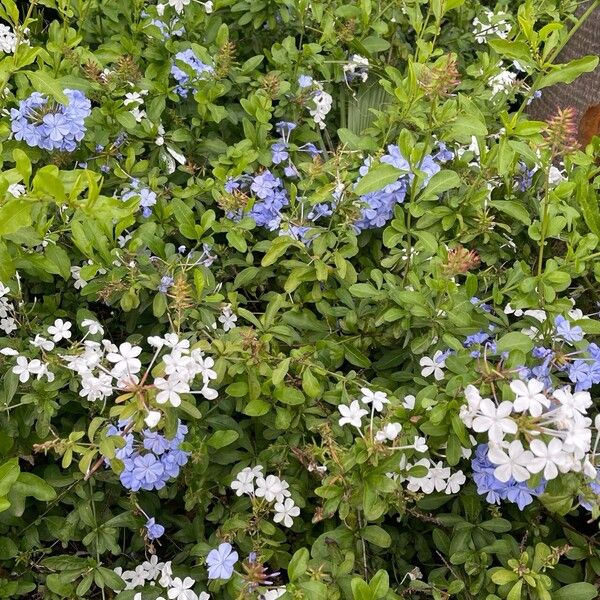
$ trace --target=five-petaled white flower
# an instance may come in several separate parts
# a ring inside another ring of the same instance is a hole
[[[532,416],[537,417],[541,415],[544,407],[550,406],[550,400],[542,392],[544,388],[544,384],[540,381],[536,379],[531,379],[526,383],[520,380],[515,380],[511,382],[510,387],[512,391],[516,394],[516,398],[513,404],[514,410],[518,412],[528,411]]]
[[[477,432],[487,432],[490,442],[498,443],[502,441],[505,433],[514,434],[517,432],[517,425],[515,421],[509,417],[512,411],[512,403],[507,401],[501,403],[497,407],[490,399],[486,398],[481,401],[478,414],[474,419],[472,425],[473,430]]]
[[[368,414],[368,411],[360,407],[359,402],[355,400],[348,406],[342,405],[337,406],[339,411],[342,416],[339,420],[339,425],[349,424],[360,429],[361,425],[362,417]]]
[[[421,371],[421,376],[427,377],[432,374],[437,381],[442,380],[444,376],[445,360],[444,352],[438,349],[432,357],[422,357],[419,362],[420,366],[423,367]]]
[[[531,451],[535,456],[530,462],[527,467],[531,473],[536,473],[543,471],[544,479],[551,480],[557,477],[559,470],[565,463],[565,454],[563,450],[563,444],[561,440],[557,438],[553,438],[547,445],[540,439],[533,439],[529,446]]]
[[[53,341],[58,342],[63,339],[67,339],[71,338],[72,334],[70,330],[72,326],[71,322],[60,319],[56,319],[53,325],[49,326],[47,329],[48,333],[53,336]]]
[[[390,403],[385,392],[378,391],[374,392],[365,387],[361,388],[362,397],[361,399],[364,404],[368,404],[372,403],[373,407],[377,412],[381,412],[386,404]]]
[[[191,0],[168,0],[168,2],[169,6],[173,7],[178,14],[179,14],[183,11],[184,7],[188,5],[188,3],[189,5]]]
[[[286,498],[283,503],[276,503],[274,506],[275,514],[273,519],[275,523],[283,522],[284,527],[291,527],[293,524],[293,517],[296,517],[300,515],[300,510],[291,498]]]
[[[528,480],[530,476],[528,468],[532,461],[533,455],[529,450],[525,450],[520,440],[513,440],[508,446],[506,451],[500,444],[490,444],[488,451],[488,458],[496,467],[494,470],[494,476],[500,481],[504,483],[513,478],[518,482],[522,482]]]

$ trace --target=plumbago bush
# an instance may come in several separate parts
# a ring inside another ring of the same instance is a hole
[[[543,123],[527,119],[528,104],[551,86],[596,68],[598,56],[557,65],[557,55],[589,11],[575,18],[576,3],[553,0],[491,3],[466,0],[186,0],[113,2],[105,0],[0,0],[0,281],[0,597],[37,599],[232,600],[530,599],[587,600],[599,596],[600,408],[600,234],[598,137],[585,147],[577,138],[577,115],[567,107]]]

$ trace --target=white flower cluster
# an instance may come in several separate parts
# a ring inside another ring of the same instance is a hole
[[[480,44],[486,43],[490,37],[496,37],[506,39],[512,28],[511,24],[505,19],[509,15],[501,10],[495,14],[489,9],[485,11],[485,20],[487,23],[482,22],[478,17],[475,17],[472,23],[473,27],[473,33],[475,37],[475,41]]]
[[[144,562],[133,570],[123,571],[120,566],[113,570],[125,582],[125,590],[133,590],[139,586],[149,585],[155,587],[157,583],[166,592],[166,596],[160,595],[155,600],[209,600],[210,596],[205,591],[198,594],[192,590],[196,583],[192,577],[174,577],[170,561],[163,563],[158,561],[157,555],[152,555],[150,560]],[[134,595],[134,600],[142,600],[142,593],[138,592]]]
[[[527,481],[533,474],[542,473],[546,480],[555,479],[560,473],[581,472],[591,479],[596,477],[592,447],[592,420],[587,416],[587,409],[593,404],[590,395],[587,391],[572,392],[569,386],[548,391],[542,382],[534,378],[528,381],[514,380],[509,386],[515,397],[514,401],[505,400],[499,403],[488,398],[482,398],[479,391],[472,385],[467,386],[465,393],[467,404],[461,408],[460,416],[464,423],[474,431],[480,433],[487,433],[489,442],[488,458],[496,467],[493,475],[501,482],[507,482],[511,477],[518,482]]]
[[[7,54],[12,54],[16,49],[17,39],[15,34],[10,27],[4,24],[0,24],[0,50]]]
[[[497,66],[501,69],[499,73],[489,79],[488,83],[491,88],[493,97],[500,93],[509,94],[514,86],[517,78],[517,74],[503,68],[502,61]]]
[[[312,96],[312,100],[314,103],[314,108],[309,108],[309,112],[315,123],[322,129],[326,127],[325,118],[332,108],[333,99],[331,95],[322,89],[317,89]]]
[[[227,303],[222,310],[222,314],[218,318],[218,320],[221,324],[225,333],[237,327],[236,322],[238,318],[235,314],[231,309],[231,305]]]
[[[125,98],[123,102],[125,106],[131,106],[129,113],[133,116],[137,123],[139,123],[147,116],[146,112],[143,108],[144,100],[144,96],[148,95],[148,90],[141,90],[138,92],[130,92],[126,93]]]
[[[164,337],[152,336],[147,339],[149,345],[155,348],[155,353],[143,377],[143,382],[147,380],[151,369],[163,349],[170,350],[161,357],[163,376],[154,377],[153,384],[157,391],[155,402],[160,405],[168,404],[174,407],[181,405],[181,394],[200,394],[207,399],[217,398],[217,391],[209,387],[210,382],[218,377],[213,369],[214,361],[211,357],[206,357],[200,349],[190,349],[190,342],[174,333],[168,333]],[[118,346],[105,339],[100,342],[85,340],[83,352],[73,355],[66,355],[62,357],[70,369],[76,371],[80,377],[82,387],[79,394],[91,401],[103,400],[112,394],[115,389],[124,390],[137,386],[140,382],[141,361],[139,357],[143,347],[126,342]],[[149,410],[146,422],[150,426],[156,425],[160,417],[160,412]],[[197,376],[201,376],[203,385],[199,391],[191,391],[191,385]],[[93,333],[104,333],[97,323]],[[92,333],[89,322],[87,331]]]
[[[177,13],[181,14],[186,6],[189,5],[191,0],[168,0],[168,5],[174,8]],[[204,6],[204,9],[207,14],[211,14],[214,9],[214,4],[212,0],[208,0],[204,2],[197,0],[196,1],[200,4]],[[160,16],[164,15],[164,10],[167,5],[160,3],[157,6],[157,11]]]
[[[16,314],[14,304],[6,297],[10,293],[10,289],[0,282],[0,330],[4,331],[7,335],[14,331],[18,328],[15,316]]]
[[[433,463],[427,458],[422,458],[413,465],[407,464],[405,469],[409,470],[414,467],[419,466],[425,467],[428,471],[423,477],[407,476],[408,483],[407,487],[410,491],[417,492],[421,491],[426,494],[430,494],[434,492],[444,492],[447,494],[454,494],[458,493],[461,487],[466,481],[466,477],[462,470],[451,473],[450,467],[446,467],[441,461]]]
[[[350,58],[349,62],[342,67],[345,75],[346,80],[360,79],[362,82],[366,82],[368,78],[368,73],[370,64],[368,59],[358,54],[352,54]]]
[[[273,522],[280,523],[289,528],[293,525],[293,518],[300,516],[300,509],[295,504],[291,496],[288,482],[272,474],[266,476],[262,475],[263,468],[260,464],[252,468],[246,467],[239,472],[231,485],[237,496],[247,495],[256,498],[262,498],[266,501],[273,504],[274,515]]]

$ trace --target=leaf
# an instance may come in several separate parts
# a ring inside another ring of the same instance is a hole
[[[31,496],[41,501],[48,501],[53,500],[56,496],[56,490],[41,478],[31,473],[21,472],[17,480],[12,489],[19,494],[23,496]]]
[[[371,590],[366,582],[359,577],[354,577],[351,581],[351,587],[353,598],[355,600],[373,600],[374,596]]]
[[[367,174],[358,182],[354,189],[354,193],[359,196],[383,189],[386,186],[396,181],[404,172],[391,165],[383,163],[371,168]]]
[[[420,196],[420,200],[426,199],[427,200],[439,197],[443,193],[448,190],[459,187],[461,183],[461,179],[455,171],[443,170],[437,173],[432,177]]]
[[[528,45],[522,41],[513,41],[502,39],[492,39],[488,41],[488,45],[492,47],[497,53],[508,58],[526,63],[531,62],[531,52]]]
[[[309,551],[305,548],[301,548],[295,552],[290,561],[287,568],[287,573],[290,581],[294,582],[295,581],[305,574],[308,566],[309,556],[310,558]]]
[[[561,588],[555,592],[552,593],[553,600],[591,600],[598,597],[599,591],[597,587],[590,583],[580,582],[578,583],[574,583]]]
[[[16,482],[19,476],[20,470],[18,462],[18,458],[12,458],[5,462],[0,467],[0,497],[6,496],[14,483]]]
[[[187,239],[196,239],[197,237],[195,226],[195,222],[192,209],[184,202],[180,198],[176,198],[171,201],[171,204],[176,220],[180,227],[180,231]]]
[[[219,449],[229,445],[235,441],[239,438],[239,433],[234,430],[226,429],[228,430],[220,430],[213,433],[207,441],[208,445],[216,449]]]
[[[527,225],[531,225],[531,219],[526,209],[520,204],[516,202],[503,200],[494,200],[489,202],[490,206],[510,216]]]
[[[386,597],[389,589],[389,576],[386,570],[380,569],[372,578],[369,583],[369,587],[371,590],[375,599],[378,600]]]
[[[366,355],[359,351],[356,347],[349,343],[343,344],[344,350],[344,355],[347,361],[354,365],[359,367],[366,368],[371,365],[371,361]]]
[[[11,234],[24,227],[31,225],[32,221],[31,212],[32,204],[26,200],[18,199],[10,199],[7,203],[0,206],[0,236]]]
[[[280,236],[273,241],[263,258],[260,264],[264,267],[274,264],[286,251],[290,245],[296,245],[295,241],[288,236]]]
[[[553,65],[553,70],[549,73],[543,76],[535,87],[538,90],[559,83],[570,83],[584,73],[593,71],[597,66],[599,61],[599,57],[594,55],[589,55],[574,60],[564,64],[559,64]]]
[[[45,71],[22,71],[28,78],[33,88],[37,91],[51,96],[58,102],[65,105],[68,103],[68,99],[63,90],[63,86],[57,80],[52,78]]]
[[[242,412],[248,416],[255,417],[262,416],[268,413],[272,405],[261,399],[254,399],[249,402],[245,407]]]
[[[600,212],[597,199],[596,194],[586,181],[586,177],[582,174],[577,180],[575,195],[576,200],[581,210],[586,224],[591,232],[600,237]]]
[[[285,404],[292,405],[297,405],[305,403],[305,398],[303,394],[300,390],[287,386],[277,388],[274,393],[274,398]]]
[[[390,548],[392,540],[390,535],[381,527],[376,525],[371,525],[364,528],[362,535],[365,540],[381,548]]]
[[[529,352],[533,347],[533,341],[526,334],[519,332],[509,332],[500,338],[497,344],[497,351],[500,353],[505,351],[518,350],[525,352]]]

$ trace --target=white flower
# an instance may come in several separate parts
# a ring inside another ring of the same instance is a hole
[[[171,580],[170,587],[167,593],[169,600],[197,600],[197,596],[192,589],[196,582],[190,577],[186,577],[182,580],[180,577],[175,577]]]
[[[53,336],[53,341],[58,342],[63,339],[67,339],[71,338],[72,334],[70,330],[72,326],[71,322],[66,321],[66,322],[61,319],[56,319],[53,325],[47,328],[48,333]]]
[[[508,452],[505,452],[503,448],[498,444],[490,444],[488,451],[488,458],[493,464],[497,465],[494,471],[494,476],[500,481],[504,483],[508,481],[512,477],[518,482],[526,481],[530,476],[528,468],[533,458],[533,454],[529,451],[524,449],[520,440],[514,440],[508,446]]]
[[[348,406],[339,404],[338,409],[341,415],[342,415],[338,422],[340,426],[347,424],[349,424],[360,429],[361,425],[362,416],[369,414],[367,410],[361,408],[359,402],[355,400]]]
[[[164,14],[165,9],[167,5],[162,3],[158,3],[156,6],[156,8],[158,16],[163,16]]]
[[[149,561],[144,561],[141,566],[144,570],[146,575],[146,580],[154,580],[160,576],[164,563],[158,561],[157,555],[152,555]]]
[[[331,109],[333,100],[332,96],[323,90],[317,90],[314,94],[312,100],[314,101],[315,107],[308,110],[311,116],[312,116],[315,123],[318,124],[321,129],[325,129],[325,118]]]
[[[27,382],[32,374],[38,374],[42,366],[41,362],[37,358],[29,362],[25,356],[18,356],[16,360],[16,365],[12,369],[13,373],[19,376],[19,381],[23,383]]]
[[[11,317],[0,318],[0,327],[6,334],[10,334],[13,330],[14,331],[18,328],[15,319]]]
[[[562,171],[555,166],[551,165],[549,170],[548,177],[548,181],[550,185],[556,185],[560,183],[566,179]]]
[[[205,11],[207,14],[211,14],[212,13],[214,9],[214,5],[212,1],[210,0],[207,1],[203,3],[204,5]]]
[[[124,342],[118,347],[118,351],[112,351],[107,354],[107,360],[115,364],[111,372],[116,378],[126,374],[134,374],[139,372],[141,368],[141,362],[137,357],[141,354],[142,348],[138,346],[134,346],[128,342]]]
[[[502,441],[505,433],[515,434],[517,431],[517,423],[508,417],[512,411],[512,403],[507,401],[502,402],[498,407],[489,399],[485,398],[481,402],[478,416],[473,420],[472,429],[477,432],[487,432],[490,441],[498,443]]]
[[[160,420],[161,416],[161,411],[149,410],[144,420],[147,426],[150,428],[156,427]]]
[[[0,349],[0,354],[1,354],[5,356],[18,356],[19,352],[18,351],[14,349],[9,347],[5,347],[5,348]]]
[[[535,456],[527,466],[528,470],[532,473],[536,473],[543,471],[544,478],[547,480],[555,479],[558,475],[558,469],[562,467],[565,463],[565,454],[563,451],[563,445],[560,439],[554,438],[546,445],[541,439],[535,439],[530,442],[530,450]]]
[[[443,369],[445,368],[445,359],[443,351],[438,350],[432,358],[426,357],[421,358],[419,363],[422,368],[421,373],[422,376],[427,377],[433,373],[435,379],[439,381],[443,379],[444,375]]]
[[[461,469],[450,476],[447,481],[447,485],[445,491],[446,494],[455,494],[459,492],[462,485],[466,482],[466,478]]]
[[[222,324],[224,332],[227,332],[236,327],[236,322],[238,317],[232,312],[229,305],[223,308],[222,314],[218,317],[218,321]]]
[[[273,518],[275,523],[283,522],[284,526],[290,528],[293,524],[293,517],[296,517],[300,515],[300,510],[291,498],[287,498],[283,503],[276,503],[274,506],[275,514]]]
[[[87,330],[90,335],[94,335],[98,334],[103,335],[104,331],[103,327],[96,321],[91,319],[84,319],[81,324],[82,327],[87,329]]]
[[[399,423],[392,423],[385,425],[385,427],[376,433],[375,438],[377,441],[382,442],[387,440],[392,441],[396,439],[402,429],[402,425]]]
[[[166,561],[161,571],[161,576],[159,580],[159,584],[163,587],[168,587],[171,585],[172,577],[172,572],[171,561]]]
[[[168,2],[169,6],[173,7],[178,14],[179,14],[183,11],[184,7],[188,5],[189,4],[191,0],[168,0]]]
[[[238,473],[235,480],[231,484],[231,488],[235,491],[237,496],[241,496],[244,494],[254,494],[254,480],[257,475],[253,470],[247,467]]]
[[[413,448],[414,448],[416,452],[423,453],[427,451],[428,447],[426,443],[426,438],[424,437],[415,436],[413,444]]]
[[[161,391],[156,396],[156,402],[159,404],[164,404],[168,402],[171,406],[176,407],[180,406],[181,402],[180,393],[189,393],[190,389],[187,383],[183,382],[175,377],[172,376],[167,379],[160,377],[155,378],[154,383],[155,387]]]
[[[368,404],[372,403],[374,409],[378,412],[382,412],[384,405],[389,403],[386,393],[381,391],[373,392],[364,386],[361,390],[361,392],[363,395],[361,399],[364,404]]]
[[[517,78],[517,74],[506,70],[502,70],[496,75],[492,77],[488,80],[488,83],[492,89],[492,95],[494,96],[500,93],[504,93],[508,94],[513,86]]]
[[[263,600],[276,600],[282,596],[286,591],[286,587],[278,587],[280,588],[275,588],[271,590],[267,590],[260,598]]]
[[[102,400],[111,395],[113,390],[112,383],[112,378],[109,374],[101,373],[96,377],[90,373],[83,375],[81,381],[82,387],[79,393],[80,397],[87,397],[88,401]]]
[[[40,348],[45,351],[48,352],[54,349],[55,345],[54,342],[43,337],[36,333],[34,340],[30,340],[30,344],[31,344],[35,347]]]
[[[17,44],[17,39],[15,33],[11,29],[11,28],[4,24],[0,24],[0,50],[7,54],[11,54],[15,52]]]
[[[592,404],[591,395],[586,391],[579,391],[572,394],[569,386],[565,386],[565,387],[554,390],[553,397],[559,401],[563,409],[565,414],[568,418],[572,417],[575,411],[576,411],[584,415]]]
[[[19,197],[25,193],[26,189],[24,185],[18,183],[14,183],[8,186],[7,192],[15,197]]]
[[[279,502],[283,502],[284,497],[289,494],[285,488],[282,481],[276,475],[269,475],[265,478],[261,477],[257,477],[255,495],[258,497],[264,497],[266,501],[271,502],[275,500]]]
[[[414,395],[406,395],[403,400],[402,405],[405,409],[410,410],[414,409],[416,401],[416,399]]]
[[[513,405],[515,411],[520,412],[529,411],[531,415],[537,417],[541,415],[544,407],[550,406],[550,400],[541,392],[544,388],[544,384],[536,379],[532,379],[525,383],[520,380],[515,380],[511,382],[510,387],[512,391],[517,395]]]
[[[72,276],[75,281],[74,285],[75,289],[81,289],[86,286],[88,282],[83,279],[80,274],[82,267],[78,266],[72,266],[70,269]]]

